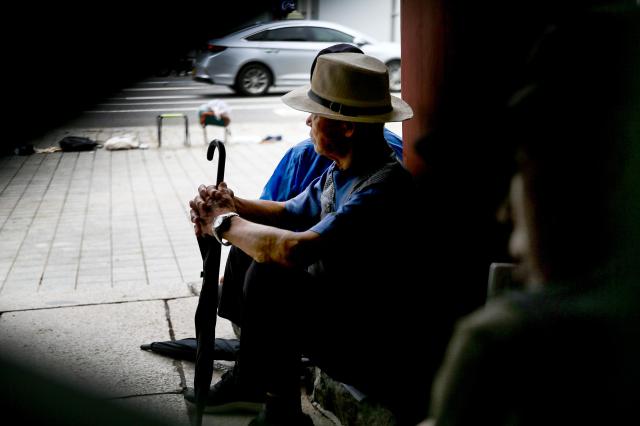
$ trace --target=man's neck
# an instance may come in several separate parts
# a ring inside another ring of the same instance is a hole
[[[347,170],[359,168],[368,169],[381,163],[388,161],[391,151],[385,139],[382,136],[378,139],[357,141],[353,144],[353,148],[343,156],[335,160],[337,167],[341,170]]]
[[[342,156],[334,158],[334,162],[335,162],[337,168],[342,171],[348,170],[351,167],[353,159],[353,151],[349,151],[349,152]]]

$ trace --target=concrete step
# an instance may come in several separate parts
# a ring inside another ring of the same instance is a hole
[[[382,405],[372,400],[353,387],[337,381],[333,379],[316,366],[313,373],[314,377],[313,390],[311,397],[312,401],[318,404],[324,409],[332,413],[342,425],[349,426],[394,426],[398,423],[390,410]]]

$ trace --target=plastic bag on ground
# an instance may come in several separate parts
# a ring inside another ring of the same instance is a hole
[[[115,136],[107,140],[104,145],[104,148],[108,150],[114,150],[137,149],[146,149],[148,146],[145,144],[141,144],[134,135],[128,135]]]

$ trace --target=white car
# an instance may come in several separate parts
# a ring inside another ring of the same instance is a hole
[[[359,47],[363,52],[384,62],[389,69],[390,87],[392,91],[400,91],[400,74],[401,68],[399,44],[378,42],[368,36],[344,26],[332,23],[312,20],[286,20],[254,25],[228,35],[222,38],[210,40],[205,51],[196,58],[192,78],[197,81],[228,86],[241,95],[261,95],[266,93],[271,86],[300,86],[308,83],[311,64],[319,51],[336,43],[349,43]]]

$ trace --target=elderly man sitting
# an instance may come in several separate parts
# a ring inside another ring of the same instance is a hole
[[[366,55],[350,53],[320,55],[310,85],[295,90],[282,97],[286,105],[310,113],[307,122],[316,152],[332,160],[333,164],[302,193],[287,202],[241,199],[224,184],[199,188],[199,196],[190,202],[196,232],[213,235],[223,244],[232,244],[254,259],[247,273],[235,278],[232,270],[225,274],[225,286],[242,286],[243,300],[220,301],[220,312],[232,313],[242,327],[241,350],[233,371],[227,374],[211,388],[208,404],[220,408],[240,403],[266,401],[265,408],[251,424],[312,424],[302,412],[299,391],[299,363],[302,352],[336,379],[352,384],[384,402],[400,397],[399,378],[373,374],[386,359],[397,354],[397,348],[379,344],[381,339],[410,323],[409,316],[414,313],[406,304],[415,299],[414,290],[402,276],[402,250],[389,246],[391,242],[402,247],[409,233],[399,231],[398,222],[410,223],[411,212],[401,209],[412,196],[412,178],[394,156],[383,135],[384,122],[410,119],[413,111],[404,101],[389,94],[387,69],[383,63]]]

